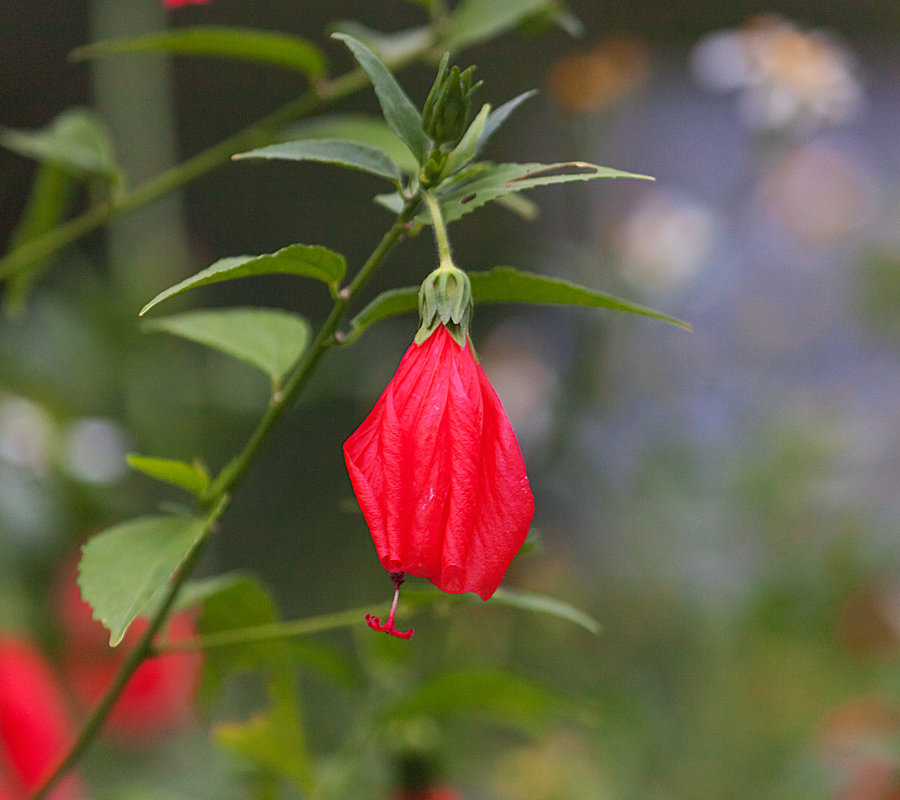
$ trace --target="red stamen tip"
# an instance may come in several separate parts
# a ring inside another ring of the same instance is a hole
[[[408,639],[414,634],[414,629],[410,629],[406,631],[399,631],[397,630],[391,617],[384,623],[377,617],[371,614],[367,614],[365,619],[368,626],[374,630],[381,631],[402,639]]]
[[[395,626],[394,620],[399,597],[400,586],[404,581],[404,572],[391,572],[390,576],[395,586],[395,590],[392,605],[387,619],[383,624],[379,618],[370,614],[366,614],[366,622],[368,626],[374,630],[385,632],[398,638],[407,639],[413,635],[414,631],[412,628],[407,631],[398,631]]]

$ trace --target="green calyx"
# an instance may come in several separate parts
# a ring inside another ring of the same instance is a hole
[[[460,347],[465,347],[474,306],[469,278],[465,272],[452,265],[442,265],[427,276],[421,285],[418,295],[420,326],[415,337],[415,343],[421,346],[441,324],[445,327]]]
[[[469,112],[471,96],[481,85],[480,81],[473,85],[472,78],[475,67],[471,66],[461,72],[457,66],[453,66],[448,72],[449,53],[445,53],[441,61],[435,81],[423,107],[422,120],[423,130],[438,148],[445,143],[457,141],[465,131]]]

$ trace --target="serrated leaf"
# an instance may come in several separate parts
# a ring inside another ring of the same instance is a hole
[[[690,326],[682,321],[654,310],[605,293],[592,290],[565,280],[521,271],[511,267],[496,267],[488,272],[476,272],[468,273],[475,303],[514,302],[520,303],[555,304],[601,308],[643,315],[673,324],[690,331]]]
[[[541,186],[603,178],[627,178],[653,180],[650,176],[632,173],[582,162],[566,162],[551,164],[530,163],[518,164],[514,163],[494,164],[487,162],[479,162],[470,165],[438,186],[433,192],[440,203],[445,223],[456,220],[489,202],[503,198],[515,193]],[[396,193],[377,195],[375,201],[397,214],[404,201]],[[416,221],[422,224],[431,224],[431,218],[426,209],[416,216]]]
[[[463,167],[473,159],[477,151],[480,139],[484,130],[491,108],[489,104],[484,104],[479,113],[469,126],[460,141],[449,155],[444,174],[450,175]]]
[[[653,180],[649,176],[632,173],[582,162],[566,162],[551,164],[530,163],[520,164],[476,164],[461,173],[458,180],[445,182],[435,193],[440,203],[447,224],[491,201],[509,194],[548,185],[605,178],[627,178]],[[420,214],[417,220],[425,223],[430,219],[427,214]]]
[[[221,259],[209,267],[165,290],[152,299],[141,311],[141,316],[164,300],[191,289],[206,285],[238,278],[268,274],[287,274],[318,279],[328,284],[334,296],[345,273],[346,267],[344,257],[322,246],[292,244],[273,253],[254,256],[248,255]]]
[[[298,161],[306,160],[338,164],[346,167],[363,171],[385,178],[399,185],[403,177],[400,169],[387,154],[375,147],[346,140],[336,139],[313,139],[302,141],[286,142],[267,146],[233,156],[234,160],[247,159],[276,159]]]
[[[135,519],[112,527],[94,536],[84,545],[79,566],[79,582],[83,597],[92,607],[94,616],[110,631],[110,646],[119,644],[135,618],[148,613],[156,596],[164,590],[171,578],[207,532],[207,523],[203,519],[190,517],[155,516]]]
[[[283,141],[303,139],[341,139],[376,148],[382,151],[405,173],[412,173],[418,171],[418,164],[407,147],[391,129],[382,118],[350,114],[336,114],[320,116],[286,127],[280,135]]]
[[[579,704],[537,684],[507,671],[478,669],[467,669],[437,673],[413,689],[389,712],[391,719],[409,719],[422,716],[443,717],[461,713],[468,715],[483,714],[533,732],[551,716],[559,713],[580,718],[588,716]]]
[[[87,175],[99,175],[110,181],[117,181],[119,173],[113,157],[112,141],[105,125],[97,115],[85,109],[70,109],[60,114],[47,127],[36,130],[19,130],[0,127],[0,144],[20,155],[40,161],[54,164],[79,177]]]
[[[344,42],[371,80],[386,122],[397,135],[407,146],[420,165],[425,163],[429,143],[428,139],[422,128],[421,116],[402,88],[384,64],[369,48],[353,37],[343,33],[334,33],[333,37]]]
[[[258,308],[229,308],[215,310],[193,311],[147,321],[144,326],[149,330],[166,332],[213,348],[261,369],[276,386],[282,377],[299,358],[306,346],[309,335],[309,325],[304,318],[286,311]]]
[[[443,48],[453,51],[466,48],[472,45],[497,36],[514,27],[525,18],[539,12],[550,4],[549,0],[462,0],[453,12],[440,43]]]
[[[480,304],[500,302],[583,306],[621,311],[650,317],[674,324],[687,330],[691,329],[687,323],[638,304],[564,280],[518,270],[512,267],[496,267],[488,272],[469,272],[474,302]],[[417,309],[418,287],[404,287],[383,292],[370,301],[350,322],[352,335],[355,339],[370,325],[383,319],[404,313],[412,312]]]
[[[186,462],[174,459],[149,457],[136,454],[129,454],[126,458],[127,463],[134,469],[154,479],[180,487],[198,496],[202,496],[209,484],[209,477],[205,469],[198,463],[191,464]]]
[[[232,58],[279,66],[302,72],[313,80],[323,76],[326,71],[326,60],[321,50],[303,38],[274,31],[218,26],[194,26],[134,38],[99,42],[77,48],[69,56],[75,61],[125,54],[145,52],[164,52],[180,54]]]

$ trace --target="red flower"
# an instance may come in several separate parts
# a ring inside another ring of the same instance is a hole
[[[172,9],[187,5],[203,5],[208,4],[212,0],[163,0],[163,4],[166,9]]]
[[[462,326],[463,346],[442,322],[420,344],[412,343],[371,413],[344,445],[345,460],[356,495],[372,535],[380,561],[398,586],[404,572],[426,578],[445,592],[477,592],[485,601],[492,596],[526,537],[535,508],[521,452],[500,401],[473,353]],[[393,612],[386,624],[393,633]]]
[[[40,786],[62,759],[73,737],[73,729],[62,693],[49,666],[37,649],[21,636],[7,635],[0,637],[0,760],[8,764],[10,785],[0,786],[0,795],[8,799],[23,797]],[[80,794],[77,778],[71,776],[62,781],[50,796],[55,800],[71,800]]]

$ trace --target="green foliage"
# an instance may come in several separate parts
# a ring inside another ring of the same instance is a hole
[[[445,222],[452,222],[491,201],[501,199],[507,195],[541,186],[603,178],[628,178],[654,180],[649,176],[632,173],[582,162],[567,162],[551,164],[529,163],[492,164],[478,161],[442,183],[434,191],[440,203]],[[396,214],[402,204],[402,198],[396,195],[378,195],[375,200]],[[426,225],[431,221],[428,212],[421,212],[416,220]]]
[[[486,716],[507,725],[513,725],[533,734],[552,716],[562,714],[582,721],[590,716],[581,704],[557,694],[536,683],[504,670],[470,668],[437,673],[409,691],[389,712],[393,720],[407,720],[419,717],[443,717],[459,714]]]
[[[405,173],[415,173],[418,169],[418,164],[406,146],[380,117],[372,117],[356,114],[323,115],[288,127],[283,131],[282,138],[287,141],[314,139],[340,139],[371,147],[381,151]]]
[[[485,104],[482,108],[457,145],[450,153],[443,173],[449,176],[467,164],[475,157],[491,108],[489,104]]]
[[[294,680],[294,667],[291,647],[285,639],[262,642],[247,641],[210,649],[205,660],[200,695],[200,702],[209,709],[227,680],[239,672],[262,670],[267,674],[266,686],[269,709],[243,722],[230,722],[217,725],[214,733],[216,740],[233,751],[253,760],[264,769],[292,780],[302,793],[310,789],[311,773]],[[275,623],[279,616],[271,595],[259,582],[249,576],[236,576],[219,591],[205,599],[198,627],[202,636]]]
[[[422,128],[421,115],[394,77],[380,59],[367,47],[361,42],[346,34],[336,33],[334,37],[344,42],[370,78],[387,124],[407,146],[420,165],[424,164],[427,157],[429,144],[428,139]]]
[[[442,46],[452,51],[465,48],[499,35],[528,18],[555,4],[546,0],[462,0],[452,14],[441,42]]]
[[[283,248],[271,254],[231,257],[220,259],[211,266],[167,289],[160,293],[144,306],[140,313],[144,314],[162,301],[188,290],[202,286],[238,278],[268,274],[287,274],[318,279],[326,283],[335,296],[346,269],[345,258],[324,247],[295,244]]]
[[[209,485],[210,480],[205,468],[200,462],[190,463],[174,459],[150,457],[133,454],[128,454],[127,459],[129,466],[142,473],[157,480],[177,486],[200,497],[204,494]]]
[[[148,321],[145,325],[148,330],[167,332],[211,347],[259,368],[268,376],[276,389],[284,375],[296,362],[306,347],[309,336],[309,324],[304,318],[287,311],[259,308],[230,308],[210,311],[194,311]]]
[[[304,140],[276,144],[235,155],[233,159],[275,159],[301,161],[306,160],[339,164],[346,167],[363,171],[385,178],[399,185],[402,179],[401,170],[386,153],[376,147],[347,140],[333,139]]]
[[[496,267],[488,272],[468,272],[475,304],[502,302],[583,306],[613,310],[648,316],[690,330],[689,325],[675,318],[623,299],[560,279],[521,271],[512,267]],[[419,287],[405,287],[381,292],[352,318],[350,323],[352,340],[358,337],[367,327],[385,318],[417,310]]]
[[[79,582],[83,597],[92,607],[95,616],[110,632],[110,646],[118,645],[136,617],[151,614],[173,575],[202,540],[207,532],[207,520],[193,517],[153,516],[135,519],[112,527],[91,538],[84,547],[79,566]]]
[[[97,115],[87,109],[72,109],[62,113],[45,128],[31,131],[0,128],[0,144],[21,155],[41,162],[54,164],[77,177],[99,176],[112,183],[119,181],[119,170],[114,160],[112,143],[107,128]]]
[[[555,304],[601,308],[643,315],[671,323],[689,330],[689,325],[675,318],[634,303],[560,279],[521,271],[512,267],[496,267],[488,272],[474,272],[469,274],[475,303],[513,302],[522,303]]]
[[[69,171],[51,162],[45,162],[38,165],[25,209],[12,238],[13,248],[39,237],[55,228],[62,220],[77,181]],[[51,265],[53,259],[47,258],[32,263],[11,275],[5,287],[4,304],[8,311],[15,312],[21,310],[31,285],[38,275]]]
[[[157,52],[237,59],[282,67],[302,72],[313,81],[326,73],[327,65],[324,55],[320,49],[303,38],[278,32],[219,26],[193,26],[135,38],[100,42],[76,48],[71,54],[72,60],[77,61],[130,53]]]

